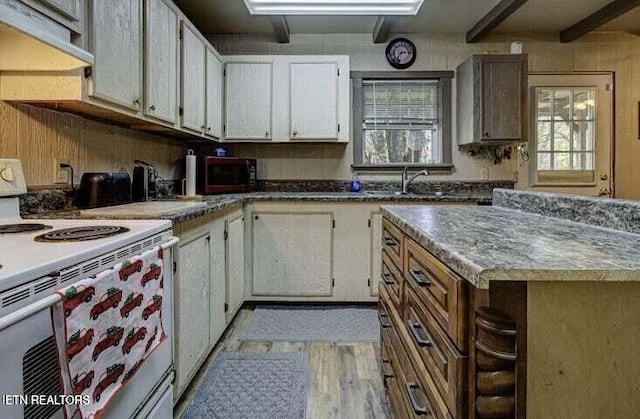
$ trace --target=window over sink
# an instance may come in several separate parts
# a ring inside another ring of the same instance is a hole
[[[451,80],[454,72],[352,72],[354,107],[354,168],[360,170],[383,171],[395,171],[407,166],[447,172],[451,171]]]

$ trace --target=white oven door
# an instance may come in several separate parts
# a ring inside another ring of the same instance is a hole
[[[0,396],[0,418],[7,419],[63,418],[62,409],[54,405],[24,405],[13,398],[7,399],[6,395],[59,395],[63,394],[59,373],[55,341],[52,335],[51,311],[47,308],[5,329],[0,332]],[[164,257],[164,292],[169,301],[162,314],[163,327],[169,338],[160,344],[142,365],[136,374],[110,402],[103,418],[108,419],[120,419],[132,417],[172,369],[172,340],[173,332],[172,323],[173,315],[172,310],[173,304],[172,257]],[[172,254],[167,250],[165,254]]]

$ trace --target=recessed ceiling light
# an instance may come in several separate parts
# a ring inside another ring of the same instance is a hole
[[[299,0],[244,0],[250,13],[256,15],[416,15],[421,7],[423,0],[329,0],[321,1]]]

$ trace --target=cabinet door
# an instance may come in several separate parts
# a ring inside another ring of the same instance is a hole
[[[177,294],[176,318],[177,330],[176,345],[177,367],[177,384],[179,393],[189,381],[208,352],[209,346],[209,269],[210,263],[209,234],[205,233],[190,240],[188,239],[180,242],[178,253],[178,277],[176,282]]]
[[[141,103],[142,55],[141,35],[142,31],[141,16],[141,0],[123,0],[119,1],[92,1],[91,20],[91,38],[92,52],[96,58],[89,87],[89,95],[132,109],[140,109]]]
[[[226,131],[225,138],[232,139],[272,139],[272,128],[271,124],[272,118],[272,63],[267,62],[253,63],[232,63],[226,63],[225,70],[225,123]]]
[[[227,220],[226,235],[226,269],[227,279],[226,283],[227,287],[227,320],[229,321],[241,305],[244,299],[244,218],[241,214],[235,218]]]
[[[209,312],[210,330],[210,339],[209,337],[210,348],[213,348],[222,335],[226,327],[226,315],[225,311],[226,295],[226,254],[225,250],[226,244],[223,238],[225,233],[226,223],[224,218],[219,218],[212,221],[208,224],[210,234],[213,239],[210,244],[211,252],[209,300],[210,308]]]
[[[290,120],[289,133],[291,139],[337,139],[338,133],[338,65],[335,61],[327,63],[290,63]]]
[[[206,134],[219,139],[222,138],[222,64],[220,60],[210,48],[206,48]]]
[[[482,135],[482,140],[491,140],[498,139],[505,140],[522,138],[523,98],[526,94],[522,84],[527,82],[523,74],[522,61],[495,61],[482,62]]]
[[[163,0],[146,0],[146,20],[145,43],[146,50],[145,81],[145,114],[168,122],[175,123],[177,114],[177,73],[178,69],[177,58],[178,26],[178,17],[175,11]]]
[[[381,278],[381,262],[382,243],[381,245],[382,237],[382,221],[383,215],[379,212],[371,213],[371,223],[370,248],[370,294],[374,296],[378,295],[379,282]]]
[[[78,0],[39,0],[40,2],[45,4],[52,9],[61,14],[75,21],[79,20],[78,19]]]
[[[203,42],[197,35],[197,31],[188,24],[183,21],[182,24],[181,76],[182,80],[181,87],[181,98],[182,114],[181,123],[182,127],[199,132],[203,132],[205,127],[205,47]]]
[[[332,274],[333,218],[331,213],[255,212],[253,216],[252,224],[253,240],[253,285],[252,294],[258,296],[330,296],[332,292]]]

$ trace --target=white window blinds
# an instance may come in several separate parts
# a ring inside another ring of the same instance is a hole
[[[363,80],[363,129],[382,129],[389,128],[394,129],[428,127],[436,126],[438,121],[438,80],[405,80],[401,81],[389,80]]]

